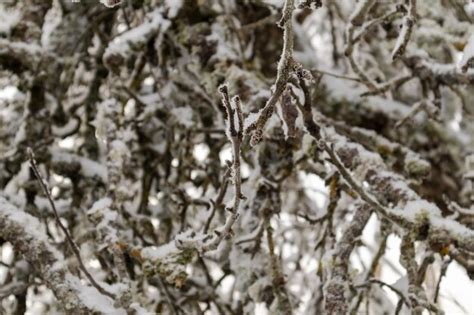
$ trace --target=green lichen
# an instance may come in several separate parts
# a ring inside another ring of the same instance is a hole
[[[414,159],[410,160],[407,160],[405,166],[405,170],[409,175],[419,177],[423,177],[429,175],[431,168],[430,164],[428,162],[418,159]]]
[[[148,261],[144,263],[143,267],[144,273],[147,277],[158,275],[167,281],[168,283],[173,284],[178,287],[182,286],[186,280],[188,276],[186,272],[186,266],[193,261],[197,253],[196,249],[192,248],[185,248],[171,253],[165,257],[152,262]]]

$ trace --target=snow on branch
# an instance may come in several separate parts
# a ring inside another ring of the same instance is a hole
[[[432,247],[440,250],[450,244],[455,244],[464,250],[472,252],[474,249],[474,232],[461,224],[450,219],[441,217],[441,210],[434,204],[424,200],[407,185],[405,179],[401,176],[387,170],[379,155],[365,150],[362,146],[349,142],[343,137],[333,134],[330,138],[335,146],[335,151],[340,158],[345,168],[346,167],[356,176],[359,181],[367,181],[371,190],[379,200],[384,200],[385,203],[394,203],[394,208],[390,209],[384,208],[383,212],[396,221],[403,227],[410,229],[415,228],[415,233],[421,233],[420,227],[427,227],[428,231],[423,237],[429,242]]]
[[[49,289],[51,289],[65,311],[76,314],[90,314],[95,311],[99,311],[103,310],[103,304],[97,305],[93,305],[89,302],[90,296],[83,295],[84,291],[79,289],[78,285],[93,292],[96,299],[100,299],[113,310],[118,314],[126,312],[122,309],[114,309],[112,300],[98,291],[94,288],[83,285],[79,279],[71,274],[66,266],[63,255],[55,248],[51,245],[45,232],[39,220],[17,208],[0,195],[0,236],[13,244],[16,250],[23,255],[26,259],[35,269],[37,276],[41,278]]]
[[[442,217],[441,211],[436,205],[425,200],[409,187],[404,177],[389,170],[379,154],[368,151],[359,144],[351,142],[338,134],[331,128],[325,130],[326,138],[322,137],[319,126],[315,129],[316,124],[313,117],[312,110],[303,110],[311,105],[307,105],[299,110],[301,110],[307,131],[329,155],[330,160],[350,186],[359,194],[362,199],[384,218],[426,240],[434,250],[441,251],[455,243],[457,248],[473,253],[474,249],[474,231],[451,219]],[[452,257],[465,267],[469,277],[473,276],[470,264],[461,259],[453,252]],[[308,88],[303,76],[300,76],[300,85],[306,95],[309,95]],[[360,183],[365,182],[369,185],[370,191],[366,191]],[[391,203],[394,207],[388,207]]]
[[[462,272],[456,283],[474,278],[473,186],[474,180],[472,109],[473,66],[472,7],[455,1],[375,0],[328,1],[312,0],[233,1],[154,0],[150,1],[90,0],[31,1],[28,6],[17,0],[0,4],[0,252],[0,313],[62,312],[69,314],[254,314],[265,308],[268,314],[440,313],[463,303],[447,303],[447,288],[456,268]],[[389,267],[398,274],[396,283],[387,283],[383,276]],[[391,249],[401,249],[401,270]],[[36,156],[30,168],[27,148],[34,149]],[[394,304],[387,289],[397,294]]]
[[[459,69],[455,64],[444,64],[425,58],[418,56],[405,57],[404,61],[408,67],[412,69],[414,75],[415,75],[421,79],[431,81],[438,84],[448,86],[453,85],[474,84],[474,70],[470,69],[463,73]]]
[[[160,43],[166,30],[170,27],[171,23],[170,21],[164,18],[161,10],[155,10],[145,16],[145,21],[140,25],[129,30],[115,38],[113,40],[106,49],[104,53],[103,59],[106,64],[113,69],[115,69],[122,64],[135,52],[139,51],[144,48],[147,42],[156,37],[156,44]]]

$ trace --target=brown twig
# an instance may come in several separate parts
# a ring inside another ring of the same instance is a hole
[[[282,13],[282,17],[278,24],[284,29],[283,38],[283,51],[279,63],[278,62],[277,77],[275,83],[275,90],[265,105],[255,123],[251,124],[245,131],[246,134],[253,132],[250,143],[253,146],[257,145],[263,138],[263,130],[268,120],[272,115],[275,109],[275,105],[283,92],[285,90],[286,84],[290,76],[292,66],[294,62],[293,59],[293,42],[292,15],[294,8],[294,0],[286,0]]]
[[[234,186],[234,191],[233,206],[227,209],[229,213],[223,228],[219,231],[216,230],[214,236],[209,243],[205,244],[202,248],[203,251],[215,250],[223,239],[231,234],[233,224],[236,222],[240,215],[239,210],[240,206],[240,202],[243,198],[241,190],[241,180],[240,165],[241,147],[243,136],[243,115],[239,97],[235,96],[232,100],[232,105],[229,98],[228,88],[226,84],[219,86],[219,91],[221,94],[223,104],[227,112],[227,119],[228,127],[226,132],[229,139],[232,144],[233,161],[231,162],[232,169],[231,173]]]

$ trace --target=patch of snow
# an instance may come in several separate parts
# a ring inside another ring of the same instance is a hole
[[[178,250],[176,246],[174,241],[172,241],[164,245],[156,247],[157,246],[146,247],[142,249],[141,253],[142,257],[146,258],[153,261],[159,260],[164,258],[168,256],[169,254],[177,252]]]
[[[158,9],[148,15],[148,21],[147,21],[115,38],[111,44],[107,48],[104,54],[104,58],[107,59],[111,55],[120,55],[126,58],[131,51],[138,48],[146,43],[152,36],[158,32],[162,34],[168,29],[171,24],[169,20],[164,19],[161,12]],[[157,40],[157,42],[161,42],[161,36]],[[110,0],[100,0],[106,2],[110,2]]]
[[[73,163],[75,162],[80,163],[81,167],[80,171],[82,175],[91,178],[96,177],[100,178],[103,182],[107,182],[108,175],[107,174],[107,168],[103,165],[97,162],[84,157],[69,153],[63,152],[55,149],[51,149],[50,152],[52,156],[52,162],[58,162]]]
[[[201,162],[204,162],[209,154],[210,152],[210,150],[208,146],[204,143],[198,143],[200,144],[196,144],[193,149],[193,155],[195,159]]]
[[[114,301],[110,298],[102,294],[94,287],[88,286],[82,283],[80,279],[76,277],[71,274],[66,274],[66,280],[73,289],[76,290],[78,296],[83,304],[87,307],[103,314],[110,315],[125,315],[128,313],[122,308],[114,308]]]
[[[16,86],[10,85],[8,86],[7,86],[2,89],[0,89],[0,100],[6,100],[11,101],[15,99],[16,94],[20,93],[20,92]]]
[[[92,214],[102,210],[110,207],[112,203],[112,201],[111,199],[106,197],[106,198],[99,199],[99,200],[94,203],[92,207],[88,211],[89,214]]]
[[[8,217],[8,219],[14,221],[22,226],[29,227],[24,231],[27,233],[34,239],[41,241],[47,242],[48,241],[47,237],[45,233],[43,233],[44,229],[43,226],[38,219],[19,209],[14,206],[7,201],[4,197],[0,196],[0,215],[4,215]]]
[[[168,17],[171,18],[175,18],[182,7],[183,5],[183,0],[165,0],[165,5],[168,9]]]

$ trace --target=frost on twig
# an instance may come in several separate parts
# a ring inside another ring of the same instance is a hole
[[[448,219],[443,218],[439,209],[433,204],[422,199],[404,183],[405,180],[401,177],[386,170],[384,165],[378,156],[367,152],[360,146],[348,145],[346,141],[339,138],[336,142],[335,151],[341,158],[344,165],[349,166],[352,171],[356,173],[361,180],[366,180],[377,199],[387,202],[396,202],[395,209],[390,209],[380,210],[383,215],[387,215],[400,225],[407,228],[418,230],[422,226],[426,227],[428,231],[424,237],[435,250],[440,250],[449,243],[456,242],[459,247],[471,252],[474,248],[474,243],[472,240],[473,232],[459,223],[448,223]],[[362,192],[362,199],[370,204],[374,203],[363,194]],[[345,178],[351,181],[350,176],[347,172]],[[374,205],[376,210],[381,207],[378,205]],[[354,189],[359,190],[359,188],[353,186]],[[370,167],[364,168],[369,165]]]
[[[268,120],[273,114],[276,103],[285,89],[287,81],[291,73],[293,62],[293,46],[294,38],[292,24],[292,15],[294,8],[294,0],[286,0],[282,12],[282,16],[279,22],[279,26],[283,28],[283,50],[278,64],[276,80],[274,86],[275,89],[263,108],[259,113],[257,120],[248,127],[245,132],[247,134],[253,131],[250,143],[253,146],[257,145],[262,139],[263,135],[263,130]]]
[[[347,137],[354,141],[357,141],[365,147],[384,156],[385,163],[389,164],[394,157],[393,165],[398,164],[402,164],[405,173],[416,178],[422,178],[429,175],[431,168],[430,162],[422,157],[417,153],[406,147],[400,143],[393,142],[382,136],[372,131],[357,127],[350,127],[338,121],[331,120],[323,116],[322,120],[332,125],[338,133]]]
[[[106,150],[107,182],[107,197],[99,200],[95,202],[92,208],[88,211],[89,219],[97,225],[98,231],[96,238],[100,246],[100,250],[104,249],[112,255],[116,273],[123,282],[127,285],[127,289],[119,296],[120,304],[129,307],[131,302],[131,297],[129,280],[130,276],[127,266],[127,257],[130,245],[127,241],[126,236],[121,232],[123,224],[130,216],[130,207],[133,197],[133,189],[129,186],[130,174],[124,171],[130,164],[130,149],[128,146],[134,135],[132,131],[126,128],[117,102],[111,99],[100,103],[98,114],[95,122],[96,128],[96,136]]]
[[[422,199],[406,184],[406,180],[402,176],[390,172],[378,154],[366,151],[362,146],[350,142],[336,133],[327,131],[328,139],[322,139],[319,126],[315,131],[312,126],[315,126],[312,110],[306,111],[301,109],[305,122],[306,129],[311,136],[320,143],[329,156],[331,163],[335,166],[342,176],[348,183],[372,209],[383,217],[404,228],[412,230],[417,234],[422,233],[424,238],[434,250],[441,250],[454,241],[458,247],[471,253],[474,249],[474,232],[461,224],[452,222],[442,217],[440,209],[435,205]],[[366,181],[371,189],[372,193],[367,192],[358,182]],[[300,85],[303,90],[307,90],[304,79],[300,79]],[[453,253],[453,258],[463,265],[464,261]],[[392,202],[395,206],[391,209],[385,205]],[[422,226],[428,229],[428,232],[419,230]],[[471,275],[471,270],[467,268],[468,274]],[[306,91],[304,95],[310,95]]]
[[[234,186],[234,192],[233,203],[231,207],[227,208],[228,214],[226,221],[222,229],[218,230],[215,230],[215,234],[211,240],[202,247],[203,251],[215,250],[224,238],[231,236],[232,232],[232,227],[240,215],[240,203],[243,198],[241,186],[241,148],[244,130],[243,129],[244,124],[240,98],[236,95],[230,102],[228,88],[226,84],[219,86],[219,91],[221,94],[223,104],[226,109],[227,115],[226,123],[227,125],[226,134],[232,146],[232,152],[233,160],[230,165],[231,169],[231,179]]]

